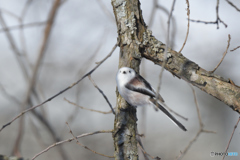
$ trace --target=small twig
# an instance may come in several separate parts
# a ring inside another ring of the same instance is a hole
[[[32,107],[25,110],[12,119],[11,121],[1,127],[0,132],[6,127],[8,126],[17,119],[26,113],[48,102],[65,92],[70,89],[76,85],[89,75],[93,73],[104,61],[110,57],[116,48],[117,47],[117,43],[116,43],[110,53],[97,65],[90,71],[87,73],[77,81],[73,83],[73,84],[62,90],[58,93],[49,98],[43,102],[37,105],[33,106]]]
[[[42,22],[35,22],[24,24],[17,25],[4,28],[0,29],[0,32],[2,32],[18,29],[25,28],[37,26],[44,25],[48,22],[44,21]]]
[[[228,0],[226,0],[228,3],[238,11],[240,11],[240,9],[238,7]]]
[[[53,144],[49,146],[45,149],[37,154],[32,158],[32,160],[36,159],[38,156],[46,152],[52,148],[59,145],[64,143],[73,141],[75,139],[73,138],[69,138],[71,139],[67,139]],[[97,134],[102,133],[111,133],[114,131],[112,130],[104,130],[100,131],[97,131],[89,133],[86,133],[76,136],[76,139],[88,136]]]
[[[36,125],[31,116],[29,116],[30,122],[30,126],[31,132],[34,136],[36,141],[37,141],[39,146],[42,148],[46,148],[47,146],[48,145],[44,143],[43,138],[39,132],[40,127],[39,129],[38,125]]]
[[[202,131],[200,130],[198,130],[198,131],[194,138],[192,139],[184,150],[183,152],[182,150],[176,159],[177,160],[183,159],[182,158],[187,152],[192,145],[197,139]]]
[[[191,88],[193,93],[195,105],[196,105],[197,112],[198,116],[200,129],[201,129],[202,131],[204,126],[202,121],[200,112],[197,100],[197,98],[195,90],[193,87],[193,86],[190,85]]]
[[[200,23],[209,24],[216,24],[218,22],[214,21],[204,21],[200,20],[188,19],[192,22]]]
[[[21,103],[18,99],[8,93],[5,89],[1,83],[0,84],[0,91],[2,91],[2,94],[8,99],[12,102],[13,102],[18,105]]]
[[[237,47],[229,51],[231,51],[232,52],[238,49],[239,47],[240,49],[240,46],[237,46]]]
[[[182,47],[179,51],[179,53],[181,53],[187,41],[189,33],[190,23],[190,15],[189,2],[190,1],[186,0],[187,6],[187,12],[188,20],[187,31],[184,43],[183,43]]]
[[[170,41],[168,46],[171,48],[173,48],[176,35],[177,28],[176,19],[175,20],[174,16],[171,17],[172,24],[171,27],[172,25],[171,37],[171,41]],[[163,11],[168,17],[171,13],[170,12],[172,11],[168,11],[168,9],[166,7],[159,4],[157,4],[157,8],[161,11]],[[160,19],[162,19],[161,17]]]
[[[181,153],[180,151],[180,153],[176,158],[175,160],[179,160],[183,158],[183,156],[187,153],[189,149],[192,145],[198,138],[201,133],[215,133],[217,132],[205,130],[204,127],[201,116],[197,100],[196,94],[194,89],[193,86],[189,85],[191,87],[193,94],[195,103],[198,116],[199,124],[199,129],[195,136],[189,143]]]
[[[217,24],[217,29],[219,29],[219,22],[223,24],[225,27],[226,28],[227,28],[227,24],[223,21],[220,19],[219,14],[219,0],[217,0],[216,11],[216,21],[208,21],[194,20],[190,19],[191,22],[194,22],[208,24]]]
[[[149,160],[148,157],[148,156],[152,158],[153,159],[159,160],[162,158],[157,157],[159,156],[155,157],[151,156],[150,154],[146,152],[144,148],[142,143],[141,138],[142,135],[140,133],[139,135],[138,128],[136,132],[137,132],[136,136],[137,135],[136,139],[137,138],[138,145],[140,148],[144,156],[145,160]]]
[[[208,73],[214,73],[218,67],[219,67],[226,55],[229,48],[230,44],[231,37],[229,33],[228,38],[228,44],[222,58],[216,67],[211,71]]]
[[[138,146],[139,146],[141,150],[144,155],[145,159],[149,160],[148,159],[148,157],[146,156],[148,156],[153,159],[159,160],[162,158],[157,157],[159,156],[155,157],[151,156],[150,154],[146,152],[144,148],[140,139],[139,137],[138,140]]]
[[[229,146],[233,137],[235,131],[237,127],[240,120],[240,118],[239,116],[237,123],[235,125],[232,133],[227,146],[225,152],[226,153],[227,153]],[[222,159],[223,160],[224,160],[225,156],[225,153]]]
[[[164,103],[161,104],[171,112],[177,116],[187,121],[188,121],[188,118],[185,117],[181,115],[180,114],[173,110]]]
[[[95,154],[96,154],[109,158],[114,158],[114,156],[111,156],[105,155],[101,153],[95,151],[84,145],[80,143],[74,135],[68,123],[66,122],[67,125],[69,129],[70,134],[72,135],[77,144],[92,152]]]
[[[219,14],[219,4],[220,0],[217,0],[216,11],[217,18],[216,19],[217,29],[219,29],[219,22],[223,24],[225,27],[226,28],[227,28],[227,24],[225,24],[225,22],[220,19]]]
[[[82,109],[91,111],[100,113],[104,114],[108,114],[112,113],[112,110],[111,110],[107,112],[97,110],[86,108],[76,104],[77,103],[74,103],[65,98],[64,99],[64,100],[73,105]]]
[[[157,90],[156,94],[157,93],[156,99],[157,99],[161,96],[159,95],[161,83],[162,79],[162,76],[166,62],[167,56],[167,52],[169,44],[169,40],[170,28],[170,22],[174,8],[176,0],[173,0],[173,1],[170,14],[169,15],[167,23],[168,24],[167,33],[166,47],[164,51],[164,59],[161,69],[159,76],[159,80]]]
[[[147,119],[146,121],[147,113],[147,107],[141,107],[140,111],[141,113],[140,112],[141,116],[141,120],[139,124],[140,128],[141,128],[141,132],[146,133],[146,125]],[[146,60],[144,59],[142,59],[141,66],[141,76],[145,78],[146,78],[146,67],[145,69],[146,64]]]
[[[107,97],[101,89],[99,88],[91,77],[91,75],[88,75],[89,80],[91,81],[95,88],[99,89],[98,90],[103,96],[107,102],[111,109],[113,114],[115,115],[115,112],[112,106]]]
[[[3,8],[0,8],[0,12],[2,12],[9,15],[10,16],[18,20],[20,19],[20,17],[14,13],[10,11]]]
[[[158,0],[153,0],[153,8],[151,10],[150,19],[149,17],[148,27],[150,28],[152,26],[154,18],[156,14],[155,15],[158,5]]]
[[[27,70],[24,64],[24,63],[20,57],[19,57],[21,54],[18,48],[17,47],[17,46],[12,35],[9,31],[10,30],[6,30],[5,33],[12,49],[15,54],[16,58],[17,58],[17,62],[19,63],[21,69],[22,69],[24,77],[28,77],[27,78],[29,77],[28,74]],[[1,9],[0,11],[0,22],[3,27],[4,28],[8,28],[4,19],[2,15]]]
[[[108,33],[106,29],[105,29],[98,39],[99,42],[97,46],[96,44],[96,48],[88,59],[86,59],[84,63],[82,63],[79,70],[76,75],[78,77],[86,72],[89,68],[92,63],[92,62],[95,58],[99,52],[101,48],[104,45],[102,44],[106,41],[105,39],[107,38],[101,38],[103,37],[107,37],[106,34]],[[71,122],[74,120],[78,113],[79,107],[76,107],[72,112],[66,119],[67,119],[66,121],[70,123]],[[76,89],[76,104],[79,104],[80,94],[84,92],[85,91],[81,90],[81,85],[78,85]],[[63,133],[62,131],[61,133]],[[91,44],[92,46],[92,43]]]

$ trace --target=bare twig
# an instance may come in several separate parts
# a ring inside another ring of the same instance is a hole
[[[237,47],[229,51],[232,51],[230,52],[237,50],[239,47],[240,49],[240,46],[237,46]]]
[[[176,35],[177,26],[175,17],[173,15],[171,18],[172,23],[171,27],[172,25],[171,38],[172,39],[168,38],[171,39],[168,41],[170,41],[168,46],[171,48],[175,47],[174,46],[174,43]],[[159,4],[158,3],[157,8],[162,11],[169,16],[170,15],[172,11],[168,11],[168,9],[163,6]]]
[[[225,27],[226,28],[227,28],[227,24],[223,21],[220,19],[219,14],[219,0],[217,0],[216,11],[216,21],[208,21],[194,20],[190,19],[191,22],[194,22],[208,24],[217,24],[217,29],[219,29],[219,22],[223,24]]]
[[[193,94],[195,103],[198,116],[199,124],[199,129],[195,136],[189,143],[184,150],[180,152],[180,153],[176,158],[175,160],[179,160],[183,158],[183,156],[187,153],[189,149],[192,145],[198,138],[201,133],[215,133],[217,132],[205,130],[204,128],[204,124],[203,124],[199,108],[196,95],[195,91],[193,87],[194,86],[188,85],[191,87]]]
[[[226,0],[228,3],[238,11],[240,11],[240,9],[238,7],[228,0]]]
[[[52,148],[59,145],[64,143],[73,141],[75,139],[73,138],[69,138],[71,139],[67,139],[53,144],[48,147],[34,156],[32,159],[33,160],[35,159],[42,154],[46,152]],[[76,136],[76,139],[88,136],[97,134],[102,133],[111,133],[114,131],[112,130],[101,130],[103,131],[98,131],[87,133],[86,133]]]
[[[140,148],[146,160],[148,160],[148,157],[146,156],[148,156],[153,159],[159,160],[162,158],[157,157],[159,156],[155,157],[151,156],[150,154],[146,152],[141,141],[141,139],[139,135],[137,138],[138,144],[138,145]]]
[[[0,84],[0,91],[2,91],[2,94],[8,99],[12,102],[13,102],[18,105],[20,104],[20,101],[15,97],[9,94],[5,89],[1,83]]]
[[[200,129],[202,129],[204,126],[202,121],[200,112],[197,100],[197,98],[195,90],[193,87],[193,86],[190,85],[191,88],[193,93],[195,105],[196,105],[197,112],[198,116]]]
[[[21,14],[21,19],[24,19],[28,9],[33,0],[27,0],[25,3],[24,7]]]
[[[29,116],[30,120],[30,127],[33,134],[35,138],[38,143],[38,145],[42,148],[46,148],[47,146],[48,145],[44,143],[43,138],[39,132],[40,127],[39,129],[38,125],[36,125],[31,116]]]
[[[228,38],[228,44],[222,58],[216,67],[211,71],[208,73],[214,73],[218,67],[219,67],[226,55],[229,48],[230,44],[231,37],[229,33]]]
[[[25,58],[31,68],[31,62],[30,64],[29,59],[27,55],[27,50],[25,38],[24,33],[24,26],[23,24],[25,16],[30,5],[32,1],[33,0],[27,0],[25,3],[25,4],[21,13],[21,16],[19,20],[20,24],[20,28],[19,26],[20,32],[20,37],[22,48],[22,54],[25,55]]]
[[[190,15],[189,2],[190,1],[186,0],[187,6],[187,12],[188,20],[187,31],[184,43],[183,43],[182,47],[179,51],[179,53],[181,53],[186,43],[189,33],[189,30],[190,26],[189,28],[190,24]]]
[[[42,22],[35,22],[24,24],[17,25],[8,27],[2,27],[4,28],[0,29],[0,32],[11,31],[9,30],[14,30],[22,28],[25,28],[39,26],[44,25],[48,22],[44,21]]]
[[[99,39],[98,37],[99,42],[97,46],[96,47],[96,48],[89,58],[82,64],[81,65],[79,70],[76,75],[78,77],[84,74],[89,68],[92,63],[91,63],[97,55],[99,52],[104,43],[106,38],[101,38],[103,37],[107,37],[106,34],[108,33],[106,29],[105,29],[102,35],[101,34]],[[66,121],[70,123],[74,120],[78,113],[79,107],[76,107],[68,117]],[[76,91],[76,104],[79,104],[80,94],[82,90],[81,89],[81,85],[78,85]],[[62,131],[61,133],[63,133]],[[92,46],[92,43],[91,44]]]
[[[152,26],[155,15],[158,5],[158,0],[153,0],[153,9],[152,7],[151,12],[148,25],[150,28]]]
[[[6,127],[8,126],[17,119],[26,113],[48,102],[65,92],[70,89],[76,85],[89,75],[93,73],[104,61],[110,57],[116,48],[117,47],[117,43],[116,43],[110,53],[98,64],[90,71],[87,73],[77,81],[73,83],[73,84],[62,90],[58,93],[49,98],[41,103],[25,110],[12,119],[11,121],[1,127],[0,132]]]
[[[2,12],[18,20],[20,19],[20,17],[14,13],[6,9],[2,8],[0,8],[0,12]]]
[[[103,96],[107,102],[111,109],[113,114],[115,115],[115,112],[112,106],[107,97],[101,89],[99,88],[91,77],[91,75],[88,75],[89,80],[91,81],[95,88],[99,89],[98,90]]]
[[[169,16],[170,14],[170,12],[163,6],[159,4],[158,5],[158,0],[153,0],[153,9],[152,7],[150,17],[149,19],[148,26],[150,29],[153,24],[157,9],[160,9],[158,10],[162,11]],[[174,17],[171,17],[172,25],[173,28],[171,34],[171,42],[170,40],[169,46],[172,48],[174,45],[174,41],[176,33],[176,21]]]
[[[164,103],[161,104],[171,112],[177,116],[187,121],[189,119],[181,115],[175,111],[173,110]]]
[[[111,156],[105,155],[101,153],[95,151],[84,145],[80,143],[74,135],[68,123],[66,122],[67,125],[69,129],[70,134],[72,135],[77,144],[92,152],[99,155],[109,158],[114,158],[114,156]]]
[[[147,107],[141,107],[140,111],[141,113],[141,120],[139,125],[141,129],[141,133],[142,131],[145,135],[146,131],[146,123],[147,119],[146,121],[147,113]],[[146,60],[144,59],[142,59],[141,66],[141,71],[140,69],[141,73],[141,76],[145,78],[146,78]]]
[[[77,103],[74,103],[69,100],[65,98],[64,99],[64,100],[73,105],[82,109],[91,111],[100,113],[104,114],[108,114],[112,113],[112,110],[111,110],[107,112],[97,110],[86,108],[76,104]]]
[[[237,123],[235,125],[232,133],[227,146],[225,152],[226,153],[227,153],[229,146],[233,137],[235,131],[237,127],[240,120],[240,118],[239,116]],[[224,155],[222,159],[223,160],[224,160],[225,156],[225,154],[222,155]]]
[[[157,88],[157,95],[156,99],[158,99],[160,96],[159,91],[160,93],[160,89],[162,78],[162,76],[166,62],[167,56],[167,52],[169,45],[169,41],[170,27],[170,23],[171,19],[175,4],[176,0],[173,0],[173,1],[170,14],[169,15],[167,23],[168,24],[167,33],[166,47],[164,51],[164,59],[161,69],[159,76],[159,80]]]
[[[21,69],[22,69],[24,77],[28,78],[29,77],[27,71],[26,67],[25,67],[24,63],[20,57],[21,53],[20,53],[19,49],[18,49],[13,37],[9,31],[10,30],[6,30],[5,33],[7,37],[9,42],[12,49],[15,54],[15,56],[17,59],[18,64],[19,64]],[[3,17],[2,18],[2,13],[0,9],[0,22],[3,27],[4,28],[8,28]]]

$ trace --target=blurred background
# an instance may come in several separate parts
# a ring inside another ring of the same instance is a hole
[[[106,1],[100,0],[65,0],[59,7],[44,55],[38,70],[34,87],[35,92],[31,92],[29,104],[36,105],[57,93],[79,79],[92,68],[110,52],[117,40],[117,29],[110,0]],[[56,141],[72,138],[66,123],[68,122],[75,136],[85,133],[101,130],[113,130],[114,114],[103,114],[82,109],[67,102],[64,98],[86,108],[109,112],[110,108],[103,97],[86,77],[79,84],[32,112],[25,114],[23,120],[19,119],[0,132],[0,153],[8,156],[19,155],[25,158],[31,158]],[[0,0],[0,19],[1,23],[0,36],[0,126],[4,125],[29,105],[22,106],[27,94],[31,77],[41,49],[47,20],[54,1],[50,0]],[[192,91],[188,84],[164,70],[160,94],[165,100],[167,105],[178,113],[188,118],[188,121],[177,117],[188,130],[184,132],[174,125],[167,117],[151,108],[141,108],[137,109],[139,132],[145,135],[142,140],[146,151],[153,156],[158,156],[165,160],[175,159],[188,145],[195,136],[199,129],[199,121]],[[219,6],[219,17],[227,24],[227,28],[220,22],[218,30],[216,24],[207,24],[191,22],[188,40],[183,50],[182,54],[206,70],[212,70],[221,59],[227,45],[228,34],[232,35],[229,50],[240,45],[240,12],[223,0],[221,0]],[[196,93],[204,129],[216,132],[216,134],[202,132],[183,158],[185,160],[222,159],[222,157],[210,157],[211,152],[224,152],[239,115],[223,103],[196,88]],[[151,22],[151,13],[154,7],[154,0],[141,0],[141,6],[145,22],[156,38],[164,43],[166,42],[168,13],[171,9],[172,1],[158,1],[159,9],[157,9]],[[118,67],[119,48],[117,48],[111,57],[98,68],[92,75],[95,82],[103,91],[112,105],[116,107],[116,88],[115,77]],[[96,159],[101,160],[106,158],[93,153],[78,145],[73,141],[51,149],[37,158],[38,160],[55,159]],[[187,30],[187,6],[185,0],[176,1],[171,24],[171,45],[174,50],[179,51],[184,41]],[[215,73],[234,81],[236,85],[240,85],[240,62],[240,49],[228,53],[220,66]],[[217,1],[199,0],[190,2],[190,18],[195,20],[210,21],[216,21],[216,7]],[[111,133],[105,133],[78,139],[81,143],[98,152],[108,155],[114,155],[114,147]],[[141,73],[156,89],[161,68],[149,61],[143,60],[141,66]],[[240,153],[239,127],[237,128],[228,151]],[[225,159],[237,160],[239,157],[226,157]],[[240,1],[233,1],[236,6],[240,7]],[[20,132],[21,142],[17,142]],[[140,152],[140,159],[144,159]],[[5,30],[9,27],[9,32]],[[22,64],[24,69],[18,64]]]

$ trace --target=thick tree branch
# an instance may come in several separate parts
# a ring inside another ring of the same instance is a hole
[[[167,58],[168,56],[167,62],[164,68],[179,78],[182,79],[195,86],[207,93],[213,96],[226,104],[230,107],[236,112],[240,113],[240,87],[235,85],[231,81],[220,76],[209,72],[205,70],[196,64],[177,52],[169,48],[168,47],[167,54]],[[165,44],[159,41],[152,35],[151,31],[146,29],[145,37],[144,42],[144,48],[145,52],[143,53],[143,57],[144,57],[159,65],[162,65],[164,60],[164,56]]]

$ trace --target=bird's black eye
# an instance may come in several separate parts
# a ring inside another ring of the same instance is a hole
[[[130,73],[131,73],[130,69],[129,72]]]
[[[123,74],[126,74],[125,70],[124,72],[123,70]]]

